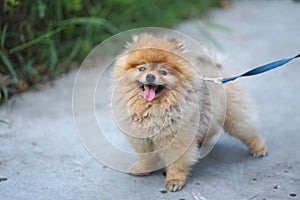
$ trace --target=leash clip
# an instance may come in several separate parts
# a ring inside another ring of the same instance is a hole
[[[203,75],[202,80],[207,81],[213,82],[219,84],[223,84],[222,79],[222,77],[218,77],[214,78],[204,77]]]

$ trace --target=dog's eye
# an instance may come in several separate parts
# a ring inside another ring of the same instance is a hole
[[[168,73],[164,70],[159,70],[159,73],[163,75],[164,76],[168,75],[166,74]]]
[[[142,66],[143,67],[139,67],[138,70],[141,71],[145,71],[146,69],[146,67]]]

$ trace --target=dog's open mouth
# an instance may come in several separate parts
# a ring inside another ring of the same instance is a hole
[[[156,96],[157,94],[163,90],[164,86],[160,85],[150,84],[144,84],[140,83],[140,86],[143,91],[143,96],[145,100],[149,102],[153,100]]]

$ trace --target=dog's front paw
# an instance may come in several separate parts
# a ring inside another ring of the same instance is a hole
[[[267,148],[264,141],[263,140],[259,138],[255,143],[254,142],[250,149],[250,152],[253,157],[262,157],[267,155]]]
[[[267,155],[267,148],[265,144],[263,144],[263,145],[258,148],[257,148],[250,150],[251,156],[256,157],[262,157]]]
[[[130,174],[136,176],[146,176],[150,175],[150,171],[151,172],[148,168],[147,170],[147,166],[145,166],[145,164],[141,161],[136,161],[133,165],[130,170]]]
[[[173,192],[180,191],[183,187],[185,183],[185,181],[184,180],[172,179],[171,180],[167,180],[166,183],[166,187],[169,191]]]
[[[251,138],[245,142],[247,145],[252,156],[255,157],[262,157],[266,155],[267,155],[267,147],[264,140],[260,137],[261,136],[256,135],[255,136]]]

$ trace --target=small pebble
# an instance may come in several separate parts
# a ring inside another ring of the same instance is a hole
[[[9,180],[6,178],[0,178],[0,182],[5,181]]]
[[[159,191],[163,194],[165,194],[169,192],[166,190],[163,190]]]
[[[291,198],[292,197],[296,197],[296,193],[290,193]]]

